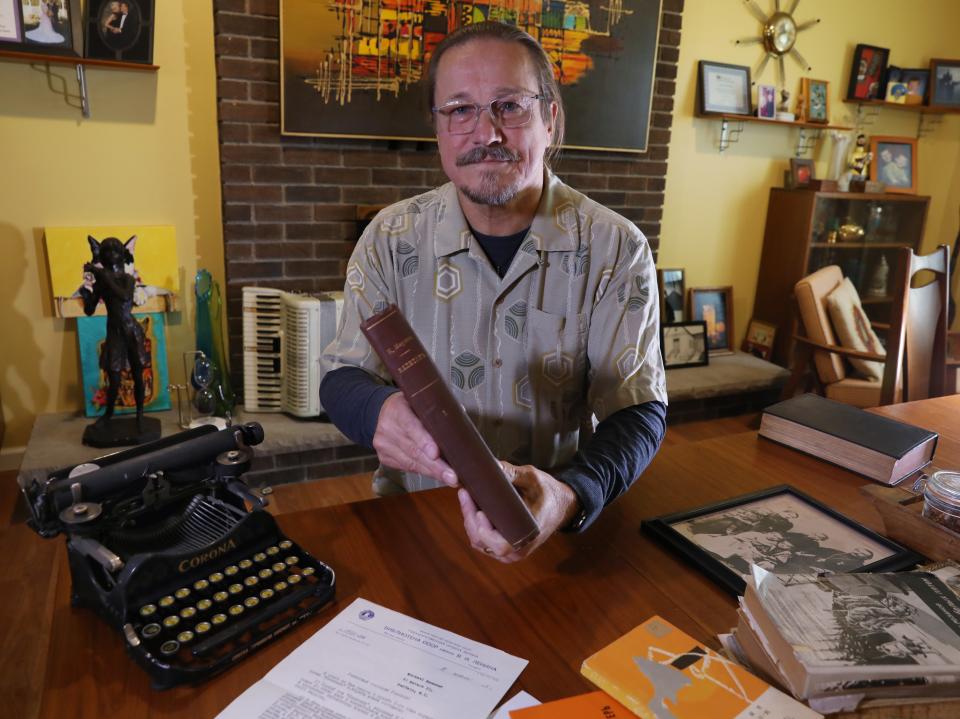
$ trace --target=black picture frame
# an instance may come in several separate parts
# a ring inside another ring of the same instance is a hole
[[[685,270],[681,268],[666,268],[657,270],[661,323],[666,324],[682,323],[686,320],[685,305]]]
[[[960,59],[932,59],[930,63],[930,73],[928,89],[928,104],[932,107],[947,109],[960,109]]]
[[[699,115],[719,114],[752,115],[750,67],[702,60],[698,63],[697,102],[697,110]]]
[[[855,49],[848,83],[847,100],[855,101],[860,100],[883,100],[886,92],[886,72],[889,56],[889,49],[863,44],[858,44]]]
[[[0,0],[0,15],[9,34],[0,37],[0,49],[67,57],[78,57],[82,54],[83,22],[80,0],[41,0],[40,5],[30,2],[29,14],[24,5],[24,0]],[[38,12],[44,12],[41,6],[47,10],[47,21],[42,23],[37,22]]]
[[[755,556],[773,556],[773,560],[761,559],[761,566],[781,574],[813,573],[820,571],[900,571],[924,561],[921,555],[884,537],[789,485],[780,485],[697,508],[641,521],[642,530],[655,540],[678,554],[732,594],[742,595],[750,565],[742,555],[721,556],[716,550],[754,545]],[[756,548],[768,545],[775,554],[763,554]],[[774,546],[778,534],[786,544]],[[878,554],[879,559],[867,561]]]
[[[660,333],[661,351],[665,369],[671,369],[704,366],[708,365],[710,353],[707,344],[707,327],[706,322],[701,321],[661,324]]]
[[[88,58],[153,65],[154,19],[154,0],[88,0],[86,14],[86,38],[84,55]],[[128,12],[123,13],[123,6],[127,6]],[[120,9],[114,11],[114,6]]]

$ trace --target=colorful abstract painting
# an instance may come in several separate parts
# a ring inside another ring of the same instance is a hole
[[[106,336],[106,316],[77,317],[78,338],[80,354],[85,416],[96,417],[103,413],[109,379],[100,367],[100,352]],[[145,393],[144,404],[145,411],[158,411],[170,409],[172,405],[168,387],[169,379],[166,345],[164,316],[161,312],[135,315],[144,330],[147,360],[143,368]],[[120,389],[115,407],[115,414],[130,414],[136,411],[133,377],[128,365],[121,372]]]
[[[568,116],[565,147],[636,152],[646,151],[662,0],[493,0],[481,3],[406,0],[281,0],[282,133],[290,135],[419,140],[431,140],[434,136],[425,107],[422,83],[433,48],[458,26],[488,20],[497,20],[520,27],[538,40],[552,60]]]

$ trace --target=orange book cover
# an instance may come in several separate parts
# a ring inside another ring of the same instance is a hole
[[[729,719],[762,716],[772,719],[813,719],[821,715],[751,674],[741,666],[709,649],[658,616],[654,616],[584,661],[580,673],[635,714],[646,719],[703,719]]]
[[[511,719],[632,719],[634,715],[628,710],[604,692],[598,691],[590,693],[566,698],[527,708],[512,710],[510,714]]]

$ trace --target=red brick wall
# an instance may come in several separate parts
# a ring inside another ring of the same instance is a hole
[[[278,0],[214,0],[224,226],[230,354],[236,385],[242,386],[241,289],[245,284],[304,291],[343,289],[345,262],[356,239],[356,206],[391,203],[446,182],[433,143],[333,140],[318,138],[282,137],[279,132],[279,39]],[[641,155],[566,150],[554,169],[568,184],[634,221],[648,238],[654,250],[658,249],[678,60],[683,0],[664,0],[648,150]]]

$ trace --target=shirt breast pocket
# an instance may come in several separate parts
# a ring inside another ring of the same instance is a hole
[[[534,308],[529,308],[527,317],[526,354],[532,381],[535,376],[545,386],[552,386],[565,394],[569,391],[575,391],[580,386],[585,369],[587,330],[587,323],[585,314],[567,315],[556,315]]]

